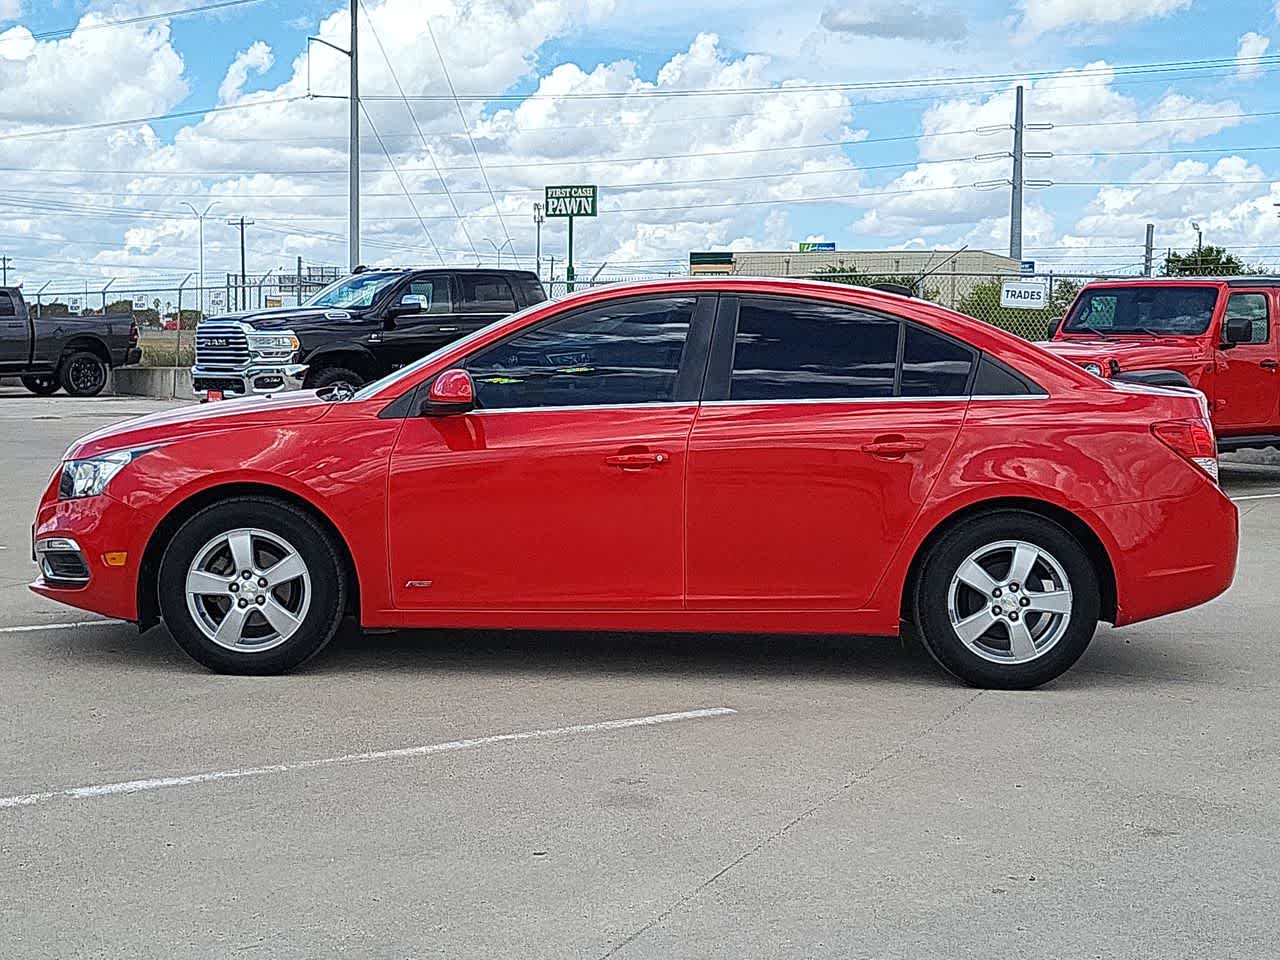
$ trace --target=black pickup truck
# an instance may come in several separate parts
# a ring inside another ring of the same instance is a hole
[[[194,393],[203,399],[338,385],[356,388],[492,322],[547,299],[537,275],[528,271],[474,268],[402,269],[361,269],[315,294],[300,306],[225,315],[200,322],[196,332],[196,357],[192,372]]]
[[[0,287],[0,376],[18,376],[30,392],[43,396],[54,394],[60,387],[72,396],[85,397],[97,395],[105,388],[110,368],[138,363],[141,358],[137,327],[131,314],[45,317],[32,317],[19,287]]]

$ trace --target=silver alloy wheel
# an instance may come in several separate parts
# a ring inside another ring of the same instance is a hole
[[[239,653],[257,653],[270,650],[289,640],[299,630],[310,608],[312,593],[309,571],[299,552],[280,536],[258,528],[239,528],[217,535],[197,551],[186,576],[185,590],[188,609],[201,632],[216,644]]]
[[[1060,641],[1070,625],[1072,609],[1072,588],[1063,565],[1045,549],[1025,541],[1007,540],[989,544],[973,552],[958,568],[948,588],[948,611],[954,632],[969,650],[988,661],[1007,665],[1027,663],[1041,657]]]

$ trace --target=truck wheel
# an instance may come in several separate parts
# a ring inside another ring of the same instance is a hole
[[[956,526],[930,547],[921,562],[911,598],[911,616],[928,651],[942,667],[969,685],[1000,689],[1030,689],[1055,679],[1081,657],[1095,633],[1101,606],[1098,577],[1087,552],[1069,531],[1038,514],[1011,510],[977,516]]]
[[[21,376],[21,382],[30,392],[38,396],[49,396],[57,392],[60,385],[56,376],[52,375],[36,376]]]
[[[158,581],[159,604],[165,624],[180,647],[197,661],[215,672],[238,674],[281,674],[293,669],[323,648],[337,631],[345,609],[347,587],[344,566],[332,537],[303,511],[280,501],[260,496],[240,496],[212,504],[191,517],[177,530],[161,558]]]
[[[81,350],[73,352],[64,358],[60,366],[59,379],[62,386],[68,395],[75,397],[90,397],[98,395],[105,387],[109,367],[101,358],[92,352]]]
[[[354,391],[364,385],[365,379],[357,373],[347,368],[335,366],[321,368],[308,376],[305,382],[307,389],[319,389],[336,385],[344,385]]]

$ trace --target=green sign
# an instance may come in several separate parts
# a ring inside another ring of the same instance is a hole
[[[799,252],[834,252],[836,249],[836,242],[799,242]]]
[[[545,186],[545,211],[547,217],[597,217],[597,187],[593,185],[577,185],[575,186]]]

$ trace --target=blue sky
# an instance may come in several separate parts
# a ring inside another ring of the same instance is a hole
[[[415,102],[420,138],[404,102],[371,99],[365,106],[392,153],[389,162],[365,130],[368,258],[471,260],[507,235],[523,258],[533,251],[531,206],[543,182],[595,182],[601,186],[601,217],[582,234],[583,260],[635,272],[677,267],[693,248],[778,248],[817,236],[847,248],[1007,246],[1007,190],[978,191],[970,184],[1007,176],[1008,161],[974,162],[975,153],[1006,150],[1009,135],[961,133],[1009,119],[1011,82],[895,87],[922,79],[1091,69],[1028,80],[1028,121],[1050,120],[1057,129],[1028,135],[1028,149],[1052,150],[1055,159],[1028,162],[1028,176],[1052,178],[1059,185],[1028,193],[1026,246],[1039,261],[1085,270],[1126,270],[1138,261],[1144,222],[1156,222],[1158,248],[1193,244],[1190,219],[1201,221],[1209,241],[1238,246],[1252,260],[1280,263],[1272,180],[1280,151],[1245,149],[1276,144],[1277,117],[1246,117],[1280,109],[1272,82],[1280,63],[1123,75],[1128,65],[1280,53],[1270,42],[1280,31],[1272,4],[1175,0],[990,0],[978,3],[881,0],[835,0],[811,5],[715,0],[696,5],[655,0],[365,0],[363,93],[369,97],[397,92],[373,36],[387,46],[400,84],[412,95],[440,96],[448,91],[425,25],[430,19],[459,93],[542,93],[539,100],[464,103],[495,196],[490,198],[452,102]],[[345,43],[345,5],[321,0],[266,0],[221,11],[29,44],[17,34],[69,28],[85,17],[111,20],[199,4],[194,0],[79,3],[0,0],[0,35],[8,39],[0,76],[14,98],[0,105],[0,131],[38,137],[0,145],[11,214],[19,216],[29,276],[170,274],[189,258],[195,231],[181,204],[219,198],[220,212],[259,218],[251,255],[262,270],[293,261],[344,262],[343,102],[267,104],[223,114],[68,133],[62,127],[207,108],[220,102],[275,101],[306,92],[299,64],[310,33]],[[345,61],[327,50],[312,58],[313,92],[345,93]],[[878,89],[720,96],[729,89],[784,84],[884,84]],[[236,250],[224,230],[206,237],[212,270],[226,269]],[[694,89],[716,95],[642,99],[656,83],[659,90]],[[597,101],[546,98],[602,90],[630,95]],[[563,241],[561,224],[543,233],[549,250]],[[873,141],[847,148],[822,146],[846,138]]]

